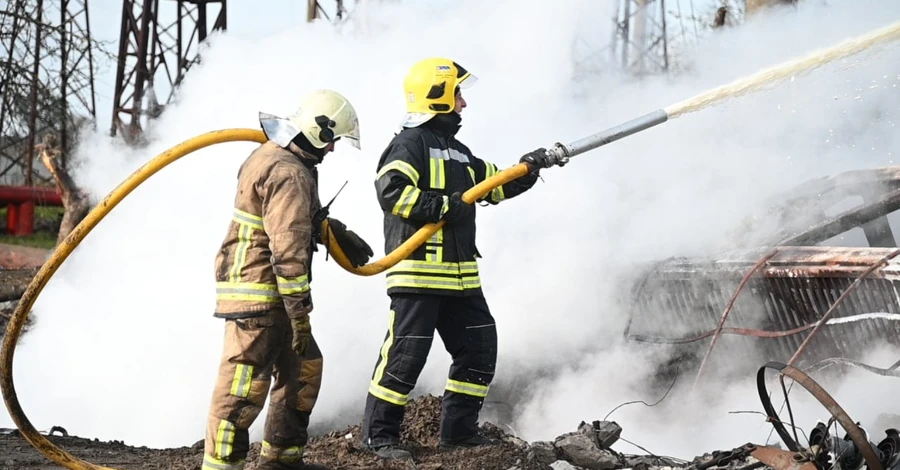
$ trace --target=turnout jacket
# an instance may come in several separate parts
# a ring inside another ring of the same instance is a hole
[[[438,114],[420,127],[402,129],[392,140],[382,154],[378,164],[375,185],[379,202],[384,214],[385,254],[393,251],[425,224],[438,222],[449,209],[449,196],[456,192],[462,193],[499,171],[496,165],[474,156],[468,147],[454,137],[460,127],[458,113]],[[476,225],[474,219],[461,224],[446,224],[408,257],[386,271],[387,295],[398,293],[415,293],[460,296],[481,295],[481,284],[476,258],[480,256],[476,247]],[[489,204],[496,204],[525,192],[533,186],[538,176],[534,173],[512,181],[495,189],[480,200]]]
[[[300,318],[312,310],[310,290],[312,253],[315,247],[313,239],[313,216],[321,208],[317,188],[316,157],[304,151],[292,142],[288,150],[269,140],[256,149],[242,165],[239,171],[233,215],[224,240],[215,259],[215,273],[217,300],[214,316],[224,318],[242,318],[260,315],[275,307],[283,307],[291,318]]]

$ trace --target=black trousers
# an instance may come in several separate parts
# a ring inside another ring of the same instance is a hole
[[[367,399],[361,437],[364,444],[373,447],[398,444],[400,440],[400,429],[407,401],[425,364],[436,330],[452,358],[447,385],[443,394],[440,433],[441,441],[450,443],[466,439],[476,434],[478,417],[494,374],[497,356],[497,336],[495,322],[483,296],[453,297],[436,295],[396,294],[391,297],[390,324],[372,378]]]

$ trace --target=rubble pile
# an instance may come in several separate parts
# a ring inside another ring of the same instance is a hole
[[[467,469],[490,470],[554,470],[569,469],[602,470],[630,469],[651,470],[661,467],[679,466],[684,462],[658,457],[622,455],[610,448],[618,439],[622,429],[614,422],[581,423],[577,430],[560,436],[554,440],[529,443],[510,434],[490,423],[481,424],[481,433],[492,440],[497,444],[478,448],[443,451],[439,448],[439,424],[442,398],[434,396],[422,396],[409,403],[401,432],[402,444],[413,453],[415,465],[402,461],[388,462],[382,460],[363,449],[360,443],[360,426],[355,426],[311,439],[307,452],[308,460],[334,469],[357,470],[405,470],[413,468],[424,470],[460,470]],[[250,454],[252,461],[259,451],[259,444],[254,444]],[[247,470],[253,470],[254,466],[248,465]]]
[[[496,445],[449,451],[441,451],[438,439],[441,399],[434,396],[423,396],[409,402],[401,434],[403,443],[413,454],[415,462],[385,461],[362,449],[358,425],[311,438],[307,451],[307,460],[338,470],[567,470],[575,469],[590,470],[664,470],[668,467],[683,467],[686,462],[660,457],[625,455],[611,449],[623,429],[613,422],[582,423],[575,431],[561,435],[552,441],[526,442],[490,423],[481,424],[481,430],[485,436],[496,441]],[[48,438],[65,450],[94,464],[123,470],[138,469],[199,470],[203,451],[202,439],[189,447],[170,449],[149,449],[145,447],[130,447],[119,441],[105,442],[64,435],[52,435]],[[57,468],[13,430],[0,431],[0,470]],[[254,470],[261,444],[253,443],[245,470]]]

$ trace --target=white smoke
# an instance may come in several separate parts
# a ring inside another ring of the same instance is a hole
[[[686,116],[573,159],[567,168],[549,170],[531,192],[495,207],[479,209],[479,246],[485,294],[499,325],[500,344],[498,383],[526,384],[514,427],[526,440],[547,439],[572,429],[582,420],[600,419],[620,401],[657,399],[644,393],[652,373],[652,352],[641,347],[618,347],[628,316],[614,300],[620,293],[613,283],[632,275],[637,263],[677,255],[701,255],[720,243],[724,232],[772,192],[823,173],[890,164],[899,142],[893,120],[900,105],[896,66],[900,49],[895,45],[799,76],[772,89]],[[900,4],[856,0],[773,14],[712,38],[689,52],[694,71],[677,79],[649,78],[636,83],[612,75],[576,85],[572,81],[572,41],[582,26],[598,37],[610,37],[607,22],[610,12],[588,0],[559,1],[551,8],[538,0],[462,1],[425,5],[410,2],[368,6],[363,27],[341,34],[328,24],[302,25],[263,34],[213,37],[202,62],[188,73],[177,102],[150,129],[151,146],[131,151],[101,135],[86,140],[78,155],[86,161],[78,180],[100,198],[158,153],[200,133],[226,128],[257,128],[257,111],[289,114],[304,93],[322,87],[338,90],[353,102],[361,119],[363,152],[341,145],[321,166],[320,195],[327,201],[346,179],[349,183],[331,212],[368,240],[379,257],[383,255],[382,218],[372,184],[376,162],[403,113],[402,78],[410,65],[425,56],[452,56],[480,79],[467,93],[460,138],[481,157],[505,168],[536,147],[572,141],[773,64],[883,25],[884,19],[900,17]],[[16,352],[15,377],[21,405],[39,430],[60,424],[74,434],[155,447],[188,445],[203,438],[207,409],[221,350],[223,322],[214,318],[213,260],[230,219],[237,168],[256,144],[230,143],[199,151],[169,166],[134,191],[99,224],[46,287],[34,310],[40,321]],[[340,425],[359,422],[369,378],[388,323],[384,276],[358,277],[347,274],[319,252],[315,264],[313,328],[325,356],[325,379],[313,422]],[[624,436],[655,451],[689,458],[696,453],[765,439],[769,430],[759,416],[726,414],[730,409],[760,410],[751,376],[745,383],[714,384],[715,400],[674,407],[676,415],[634,404],[610,416],[627,428]],[[441,393],[449,361],[438,337],[415,393]],[[836,395],[850,412],[877,413],[865,397],[846,392]],[[557,369],[556,377],[531,379],[538,370]],[[264,412],[252,430],[259,439]]]

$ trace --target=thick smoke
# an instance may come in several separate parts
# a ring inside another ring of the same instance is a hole
[[[655,400],[645,386],[655,373],[653,348],[620,344],[628,316],[618,301],[621,281],[632,278],[636,264],[675,255],[704,255],[722,243],[723,234],[770,194],[812,177],[846,169],[890,165],[897,151],[898,46],[891,46],[798,76],[771,89],[684,117],[576,158],[565,168],[548,170],[532,192],[496,207],[479,208],[479,245],[486,295],[498,322],[500,338],[498,389],[519,387],[513,427],[524,439],[545,439],[572,429],[581,420],[600,419],[618,403],[634,399]],[[402,76],[420,57],[451,56],[480,78],[468,92],[461,138],[481,157],[506,167],[535,147],[571,141],[776,63],[883,25],[883,19],[900,17],[900,4],[854,0],[771,14],[687,50],[693,71],[676,79],[649,78],[633,83],[612,73],[577,85],[573,81],[572,39],[585,28],[598,37],[609,37],[609,10],[593,1],[502,1],[469,0],[426,5],[393,3],[368,7],[363,25],[340,34],[327,24],[307,25],[244,37],[218,36],[184,82],[179,98],[150,129],[151,145],[144,150],[128,150],[104,136],[88,138],[78,154],[84,161],[78,180],[100,198],[156,154],[194,135],[223,128],[257,127],[257,111],[288,115],[304,93],[321,86],[338,90],[353,101],[361,117],[363,152],[341,145],[321,166],[320,194],[327,201],[346,179],[349,183],[331,211],[382,253],[381,214],[371,186],[376,162],[403,113]],[[38,429],[62,424],[70,433],[155,447],[187,445],[201,439],[221,346],[223,322],[214,318],[213,260],[230,218],[237,167],[256,144],[232,142],[196,152],[166,168],[137,189],[97,226],[51,281],[35,307],[41,325],[18,348],[15,367],[19,398]],[[357,422],[386,325],[388,304],[382,276],[356,278],[318,253],[315,264],[313,328],[325,355],[325,379],[314,419],[319,427]],[[672,408],[626,407],[611,416],[627,428],[624,436],[657,452],[683,456],[766,438],[769,430],[758,415],[728,415],[727,410],[761,410],[752,382],[715,384],[716,370],[707,373],[710,389],[698,403],[675,403]],[[449,360],[437,338],[416,393],[441,393]],[[874,419],[878,411],[848,385],[835,395],[863,419]],[[254,438],[260,438],[262,418],[254,426]],[[823,417],[823,409],[802,416]]]

